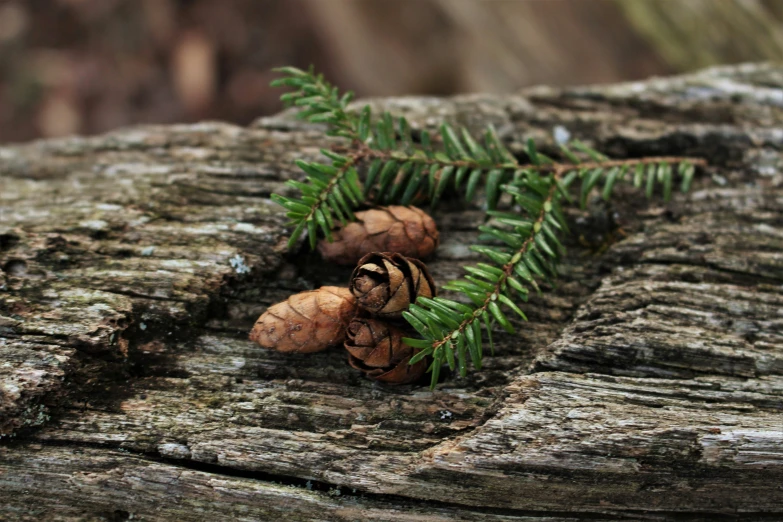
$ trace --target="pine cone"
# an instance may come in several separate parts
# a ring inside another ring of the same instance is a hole
[[[330,286],[325,286],[316,290],[303,292],[293,295],[285,301],[271,306],[259,317],[250,334],[250,339],[262,346],[282,352],[309,353],[321,351],[332,345],[340,344],[345,338],[345,329],[356,311],[355,298],[348,289]]]
[[[358,306],[375,316],[386,318],[400,318],[404,310],[420,296],[432,297],[436,294],[435,285],[424,264],[419,260],[407,258],[399,254],[373,252],[363,257],[351,275],[350,289],[357,300]]]
[[[349,362],[351,366],[361,371],[371,379],[391,384],[404,384],[413,382],[420,378],[426,370],[427,364],[424,359],[410,366],[409,361],[414,354],[414,349],[402,342],[403,332],[383,321],[375,319],[355,318],[348,326],[345,347],[349,354]]]
[[[324,239],[319,242],[318,249],[324,259],[338,264],[353,265],[363,256],[374,251],[399,253],[405,256],[420,259],[431,255],[439,244],[439,235],[435,222],[428,214],[416,207],[390,206],[355,213],[357,220],[334,232],[334,241],[330,243]]]

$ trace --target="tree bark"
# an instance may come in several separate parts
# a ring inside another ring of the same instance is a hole
[[[349,271],[321,264],[315,254],[286,252],[286,218],[268,196],[289,191],[284,180],[301,177],[292,160],[316,157],[329,142],[317,127],[294,121],[289,113],[262,119],[247,129],[220,123],[129,128],[98,137],[53,140],[0,147],[0,519],[177,520],[494,520],[756,516],[783,517],[783,154],[783,67],[745,65],[638,83],[571,89],[533,88],[514,95],[371,100],[373,106],[405,114],[421,129],[449,120],[477,132],[491,122],[516,152],[530,136],[553,151],[552,131],[557,125],[612,156],[689,155],[707,158],[711,165],[689,194],[676,196],[672,203],[649,202],[628,187],[609,205],[594,197],[589,210],[569,213],[575,231],[557,288],[527,302],[528,323],[516,323],[518,335],[497,334],[496,355],[464,379],[452,375],[432,392],[425,386],[386,387],[365,380],[349,367],[340,348],[303,357],[262,350],[246,339],[253,322],[264,309],[294,292],[326,284],[346,285]],[[460,275],[483,213],[447,206],[436,215],[443,241],[430,267],[439,285]]]

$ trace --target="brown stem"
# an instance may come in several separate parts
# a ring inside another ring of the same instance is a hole
[[[472,160],[451,160],[447,162],[434,158],[409,156],[402,158],[395,157],[391,151],[372,149],[362,142],[354,143],[355,150],[347,155],[357,162],[362,160],[373,159],[408,161],[415,163],[422,163],[426,165],[437,165],[486,169],[516,169],[531,170],[541,172],[557,171],[564,172],[569,170],[578,169],[610,168],[614,167],[663,163],[673,164],[686,162],[703,167],[708,164],[706,159],[683,156],[646,157],[617,160],[593,161],[576,164],[572,164],[556,162],[538,165],[530,164],[521,164],[517,162],[492,165],[484,165]]]
[[[583,169],[608,168],[629,165],[665,163],[671,164],[682,163],[686,162],[703,167],[708,164],[706,160],[702,158],[685,157],[677,156],[663,156],[661,157],[651,157],[635,158],[620,160],[609,160],[597,162],[586,162],[578,164],[568,164],[556,163],[548,165],[549,167],[558,166],[556,168],[565,167],[565,170],[572,170],[575,168]],[[520,168],[528,168],[528,166],[523,166]]]
[[[429,165],[437,164],[446,166],[479,168],[483,169],[498,168],[521,169],[552,173],[553,181],[550,191],[534,224],[534,231],[515,253],[510,261],[503,266],[501,275],[492,292],[488,292],[482,305],[475,309],[471,317],[462,321],[453,333],[433,343],[433,352],[450,341],[454,332],[463,335],[465,330],[486,311],[494,296],[498,294],[512,273],[516,264],[521,262],[529,247],[534,242],[536,225],[540,226],[547,214],[547,203],[551,203],[557,192],[560,179],[565,173],[575,169],[589,169],[667,163],[671,164],[688,162],[694,165],[707,166],[707,161],[701,158],[678,156],[650,157],[632,159],[595,161],[573,164],[555,162],[540,165],[512,163],[495,165],[490,167],[471,160],[453,160],[446,162],[433,158],[425,157],[413,157],[397,158],[389,151],[372,149],[363,142],[353,141],[353,151],[348,153],[352,165],[367,159],[375,159],[409,161]]]
[[[486,311],[493,299],[501,290],[512,273],[516,264],[521,262],[529,247],[534,242],[536,225],[540,226],[547,214],[547,203],[551,203],[557,192],[560,179],[566,172],[576,169],[608,168],[643,164],[668,163],[672,164],[688,162],[694,165],[707,166],[707,161],[701,158],[696,158],[677,156],[666,156],[664,157],[647,157],[634,159],[595,161],[573,164],[555,162],[541,165],[526,164],[522,165],[515,161],[510,164],[495,165],[491,168],[507,168],[531,170],[552,173],[553,181],[550,191],[534,224],[534,231],[503,267],[503,271],[492,292],[488,292],[484,301],[473,313],[471,317],[462,321],[453,333],[433,343],[433,352],[450,341],[454,332],[463,335],[465,330]],[[430,165],[437,164],[445,166],[466,167],[487,169],[491,167],[468,160],[453,160],[448,162],[426,157],[415,157],[397,158],[393,156],[392,152],[372,149],[362,142],[354,141],[353,145],[354,149],[347,154],[352,160],[348,163],[352,166],[365,159],[402,160]]]

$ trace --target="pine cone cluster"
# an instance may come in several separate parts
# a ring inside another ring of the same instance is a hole
[[[436,293],[435,285],[423,262],[398,252],[373,251],[361,256],[352,274],[348,288],[327,286],[293,295],[283,302],[271,306],[257,319],[249,338],[263,347],[289,353],[314,353],[342,343],[348,353],[350,365],[364,373],[368,378],[390,384],[406,384],[418,380],[426,370],[428,362],[424,359],[410,365],[410,359],[419,351],[403,343],[402,338],[413,334],[402,319],[402,312],[420,296],[434,297]],[[416,237],[417,226],[409,226],[398,206],[379,210],[396,220],[380,234],[375,235],[366,212],[362,226],[365,235],[345,231],[352,225],[347,226],[338,237],[342,244],[339,256],[355,255],[362,250],[348,237],[363,237],[361,244],[392,244],[399,235],[391,230],[402,222],[408,239],[419,238],[420,243],[403,252],[431,253],[437,244],[438,234],[430,217],[417,209],[409,210],[425,232]]]
[[[408,364],[417,351],[402,342],[402,338],[412,334],[406,330],[407,324],[401,320],[402,312],[419,297],[434,297],[436,293],[435,284],[423,262],[397,254],[374,252],[365,256],[360,260],[351,277],[349,288],[357,303],[360,313],[349,325],[345,347],[350,354],[349,363],[372,379],[388,383],[401,384],[414,382],[426,372],[427,362],[423,359],[412,365]]]

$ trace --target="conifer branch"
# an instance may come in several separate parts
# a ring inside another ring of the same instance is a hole
[[[516,302],[527,300],[530,289],[541,292],[537,279],[551,283],[557,275],[557,263],[565,250],[558,236],[569,230],[561,208],[562,200],[570,201],[569,188],[575,180],[580,180],[579,201],[584,209],[593,190],[600,186],[603,199],[610,199],[618,182],[629,181],[651,198],[659,186],[666,201],[670,200],[676,171],[682,192],[688,191],[697,166],[706,166],[704,159],[674,156],[614,160],[577,141],[560,146],[564,160],[556,160],[538,151],[530,139],[525,151],[530,163],[522,164],[511,154],[490,126],[480,144],[465,130],[458,132],[445,122],[440,128],[438,146],[428,132],[423,130],[417,140],[404,116],[395,121],[387,111],[373,122],[369,105],[354,113],[347,109],[352,94],[342,95],[319,75],[292,68],[279,69],[286,76],[272,83],[298,89],[281,97],[284,101],[304,108],[299,117],[328,126],[327,135],[347,138],[349,144],[321,151],[332,163],[296,161],[307,177],[304,182],[290,180],[287,184],[301,191],[300,199],[273,195],[274,200],[286,208],[295,228],[288,242],[291,248],[306,229],[313,249],[319,229],[330,242],[335,221],[345,223],[354,219],[353,209],[369,202],[407,205],[423,196],[435,207],[450,184],[470,204],[481,191],[485,194],[488,222],[480,227],[480,240],[489,240],[493,243],[470,246],[488,260],[466,268],[465,278],[450,282],[442,288],[460,293],[467,302],[438,298],[420,298],[402,315],[422,338],[404,338],[408,345],[420,351],[409,361],[412,365],[429,356],[432,386],[436,385],[443,364],[466,375],[468,360],[479,370],[482,364],[482,326],[492,350],[492,329],[497,323],[510,333],[514,330],[503,309],[511,310],[523,320],[528,320]],[[360,182],[359,169],[364,173]]]
[[[482,357],[482,322],[492,348],[491,334],[495,321],[512,334],[513,327],[501,309],[500,303],[527,321],[525,314],[515,303],[516,299],[527,300],[528,292],[525,283],[539,291],[534,275],[545,279],[556,274],[555,263],[563,249],[555,231],[567,228],[559,208],[559,200],[565,196],[565,190],[573,178],[562,179],[569,168],[557,165],[547,177],[537,175],[503,189],[512,195],[527,197],[528,216],[505,213],[492,213],[502,221],[514,227],[517,235],[490,227],[479,227],[482,231],[504,242],[508,248],[477,246],[471,248],[489,257],[490,263],[480,263],[473,267],[464,267],[468,274],[465,279],[450,282],[443,288],[463,294],[472,302],[473,306],[442,298],[427,299],[422,297],[402,315],[424,338],[404,340],[421,351],[414,359],[432,355],[431,373],[432,387],[437,383],[440,368],[445,362],[452,370],[456,366],[464,377],[467,371],[467,354],[476,368],[480,370]]]

